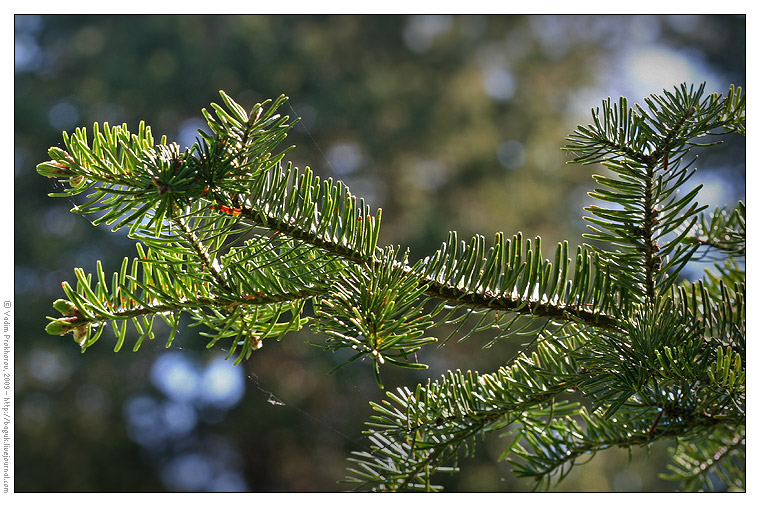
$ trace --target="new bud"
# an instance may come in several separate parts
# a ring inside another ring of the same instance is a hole
[[[88,334],[89,324],[84,326],[78,327],[74,329],[74,339],[80,346],[84,347]]]
[[[51,178],[66,176],[70,176],[73,174],[69,167],[61,163],[53,162],[54,161],[49,161],[37,165],[36,169],[39,174],[46,177]]]
[[[53,320],[46,326],[45,330],[48,334],[53,335],[63,335],[75,329],[71,324],[63,320]]]
[[[58,299],[53,303],[53,307],[60,312],[63,316],[76,316],[80,315],[77,307],[70,301],[62,299]]]

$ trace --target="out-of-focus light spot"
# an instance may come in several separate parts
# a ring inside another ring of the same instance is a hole
[[[179,437],[190,433],[196,427],[198,418],[195,411],[192,406],[186,403],[167,401],[162,405],[162,418],[169,433],[174,437]]]
[[[208,485],[206,489],[207,492],[248,492],[248,487],[244,479],[240,473],[226,470],[213,478]]]
[[[639,15],[636,16],[626,17],[626,21],[624,27],[617,26],[618,30],[622,27],[625,31],[625,36],[630,39],[635,40],[637,44],[646,44],[654,42],[661,35],[661,24],[659,16]]]
[[[501,102],[507,101],[514,96],[516,89],[516,83],[512,73],[503,67],[491,66],[486,69],[484,73],[484,87],[487,94],[494,99]]]
[[[630,50],[617,53],[615,59],[600,63],[599,86],[577,90],[571,99],[568,111],[575,117],[586,118],[591,105],[598,106],[601,102],[600,97],[611,97],[614,103],[621,96],[627,97],[631,106],[636,102],[643,104],[642,100],[652,94],[661,94],[664,89],[671,92],[682,83],[698,86],[703,82],[708,82],[707,91],[719,90],[728,86],[723,79],[715,74],[700,55],[687,52],[675,51],[660,44],[633,45]]]
[[[157,359],[153,365],[151,372],[151,382],[170,399],[181,401],[189,401],[196,397],[198,390],[200,378],[197,367],[183,354],[174,352],[170,352],[162,355]]]
[[[39,69],[42,65],[43,59],[43,55],[40,47],[35,37],[42,27],[42,17],[38,15],[15,15],[14,20],[15,35],[14,42],[14,67],[16,72],[30,72]]]
[[[531,25],[533,34],[539,42],[543,54],[549,58],[555,60],[564,56],[570,47],[569,44],[574,40],[568,36],[567,29],[568,21],[563,20],[563,16],[547,15],[543,16],[532,16],[528,18]]]
[[[176,55],[172,52],[164,48],[159,48],[150,55],[147,62],[147,68],[151,74],[160,80],[170,77],[177,71],[179,64]]]
[[[135,442],[144,447],[154,449],[158,446],[187,436],[196,428],[198,420],[196,412],[190,404],[168,400],[161,402],[149,396],[142,396],[133,397],[125,405],[124,410],[128,435]]]
[[[79,266],[91,266],[95,264],[98,259],[102,258],[103,250],[94,245],[97,243],[92,243],[92,246],[88,245],[78,249],[73,256],[73,264]],[[54,274],[54,276],[59,276],[65,271],[60,271]],[[68,274],[63,276],[67,280]]]
[[[243,396],[245,388],[244,375],[242,369],[220,356],[215,356],[205,368],[201,368],[186,354],[175,352],[167,352],[159,357],[154,364],[151,371],[151,382],[171,400],[192,405],[205,406],[225,410],[236,404]]]
[[[729,181],[724,179],[719,176],[720,172],[716,171],[715,173],[698,171],[694,176],[690,182],[693,187],[699,184],[703,185],[698,194],[697,200],[700,204],[710,206],[705,212],[710,213],[716,209],[725,206],[735,206],[736,200]]]
[[[27,35],[16,35],[14,42],[14,66],[15,72],[28,72],[33,71],[40,67],[43,59],[41,50],[35,39]]]
[[[73,47],[81,54],[87,56],[92,56],[102,51],[105,44],[105,35],[102,29],[96,26],[87,26],[77,31],[73,38]]]
[[[72,371],[71,365],[59,354],[50,350],[40,349],[34,349],[28,356],[28,370],[32,376],[49,387],[62,387],[62,385],[68,378]]]
[[[445,168],[439,161],[431,159],[425,159],[416,164],[413,169],[417,186],[429,190],[440,188],[447,180],[447,176]]]
[[[45,225],[51,235],[62,237],[70,237],[70,235],[76,226],[78,222],[77,218],[66,210],[61,207],[52,207],[46,211],[44,218]]]
[[[204,366],[200,366],[189,353],[165,352],[155,362],[151,371],[151,382],[169,398],[161,402],[149,396],[138,396],[125,403],[124,411],[128,437],[161,460],[160,477],[167,489],[175,491],[195,491],[240,492],[249,490],[239,470],[243,458],[223,438],[198,440],[197,430],[200,415],[208,423],[218,422],[225,411],[238,402],[244,394],[245,382],[243,370],[217,354]]]
[[[31,33],[37,33],[42,27],[42,17],[39,15],[14,15],[14,27],[16,32]]]
[[[358,146],[353,143],[338,143],[329,148],[326,155],[331,166],[338,175],[343,176],[355,172],[361,164],[363,158]]]
[[[217,356],[212,360],[203,373],[200,383],[200,401],[218,408],[228,408],[236,404],[243,397],[245,386],[244,375],[242,369],[233,365],[231,361],[227,361],[222,357]]]
[[[53,295],[57,298],[61,296],[60,292],[60,288],[56,289],[56,286],[60,287],[61,280],[66,280],[70,274],[61,269],[55,270],[46,270],[38,269],[37,273],[41,280],[38,290],[47,294]],[[87,265],[86,263],[76,262],[72,262],[72,264],[79,266]]]
[[[58,130],[69,130],[76,126],[76,124],[79,118],[79,113],[76,107],[68,101],[62,101],[52,106],[48,113],[48,118],[51,125]]]
[[[129,400],[124,407],[124,412],[127,425],[127,433],[130,439],[143,447],[154,448],[164,441],[167,435],[161,419],[161,407],[158,401],[148,396],[138,396]]]
[[[184,438],[194,429],[197,422],[197,417],[191,406],[170,401],[160,402],[152,397],[143,395],[132,398],[124,405],[124,413],[127,424],[127,434],[132,441],[152,452],[160,452],[160,448],[176,440]]]
[[[239,470],[243,460],[238,451],[231,448],[226,439],[210,436],[183,452],[174,456],[164,464],[160,472],[161,478],[167,488],[176,491],[235,492],[247,492],[249,488]]]
[[[663,89],[671,90],[675,86],[682,82],[691,83],[698,83],[705,79],[697,73],[697,69],[693,62],[683,54],[659,46],[647,46],[641,48],[637,48],[628,54],[624,65],[625,71],[632,85],[638,88],[642,95],[647,95],[651,93],[658,93]]]
[[[161,478],[167,488],[176,491],[205,491],[213,470],[211,465],[205,456],[198,453],[180,454],[161,469]]]
[[[17,265],[14,268],[14,290],[17,297],[32,291],[36,291],[41,285],[39,273],[35,270]]]
[[[519,140],[511,139],[501,144],[498,149],[497,156],[499,163],[504,167],[511,170],[517,169],[523,165],[525,160],[525,150],[523,145]]]
[[[436,38],[448,32],[452,26],[452,19],[450,15],[421,15],[410,17],[403,31],[403,38],[404,42],[408,48],[415,52],[420,53],[427,51],[432,45]]]
[[[199,130],[209,133],[209,128],[206,122],[199,118],[191,118],[181,123],[177,137],[177,141],[181,148],[184,149],[193,145],[200,137]]]
[[[19,418],[19,423],[27,425],[31,424],[38,425],[44,425],[49,420],[51,411],[51,401],[48,395],[40,393],[32,393],[24,397],[17,409],[16,413]]]
[[[313,107],[307,104],[299,104],[291,106],[299,120],[296,124],[296,129],[300,128],[308,130],[314,126],[319,112]]]

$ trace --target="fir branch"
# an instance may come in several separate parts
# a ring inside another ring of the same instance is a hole
[[[746,207],[740,200],[735,209],[729,213],[726,207],[717,209],[709,216],[703,216],[690,233],[683,240],[690,242],[713,249],[731,256],[744,256],[746,252]]]
[[[201,271],[206,271],[210,273],[217,285],[228,293],[233,293],[233,291],[214,264],[213,260],[209,256],[207,250],[187,223],[182,217],[174,217],[173,222],[177,224],[181,235],[186,242],[192,249],[199,260],[201,265]]]
[[[305,325],[304,303],[314,303],[313,329],[327,336],[324,349],[355,349],[348,361],[371,356],[379,385],[381,363],[422,369],[414,353],[437,338],[426,334],[437,325],[452,325],[461,339],[483,330],[495,335],[486,347],[507,336],[531,336],[526,346],[494,374],[451,372],[414,390],[400,389],[378,404],[367,431],[373,452],[355,453],[348,482],[378,490],[438,490],[431,477],[436,473],[456,471],[461,457],[472,453],[479,435],[509,429],[514,438],[506,454],[519,474],[533,477],[540,486],[564,477],[580,458],[610,447],[646,446],[667,436],[680,438],[673,476],[687,488],[710,487],[712,473],[731,488],[744,488],[743,443],[746,414],[746,289],[742,260],[746,249],[744,204],[705,217],[696,201],[700,186],[684,191],[695,170],[684,160],[702,137],[745,131],[745,101],[741,89],[730,88],[727,98],[682,85],[630,108],[625,98],[592,111],[593,125],[576,129],[566,147],[580,164],[600,162],[613,174],[594,177],[600,186],[589,195],[606,204],[588,207],[589,238],[599,244],[579,247],[573,261],[566,242],[558,243],[553,264],[541,254],[541,241],[498,233],[490,245],[478,234],[466,244],[453,231],[436,252],[411,267],[396,247],[378,248],[381,209],[374,213],[343,184],[282,163],[286,150],[274,153],[292,125],[275,111],[287,98],[255,105],[249,113],[221,91],[222,103],[202,111],[212,131],[183,153],[163,138],[158,144],[142,122],[135,136],[122,127],[95,126],[91,145],[85,128],[63,136],[66,149],[50,148],[51,160],[38,165],[38,173],[70,184],[60,195],[70,198],[89,191],[77,213],[103,213],[93,222],[129,226],[129,237],[140,240],[137,260],[125,260],[109,285],[99,262],[93,275],[76,268],[76,287],[62,284],[68,299],[53,303],[62,316],[48,323],[49,334],[72,333],[83,350],[95,343],[110,320],[121,348],[130,322],[139,334],[135,346],[154,337],[153,322],[158,315],[170,328],[167,347],[177,331],[182,312],[208,328],[209,348],[224,338],[240,363],[267,338],[280,337]],[[679,283],[679,273],[700,249],[724,253],[727,260],[697,283]],[[583,404],[567,400],[567,391],[581,397]]]
[[[486,432],[501,430],[518,421],[532,409],[541,410],[550,402],[555,414],[575,413],[578,405],[552,401],[560,394],[578,385],[580,378],[577,367],[567,354],[567,350],[580,345],[576,338],[566,337],[566,343],[543,342],[532,356],[522,356],[509,368],[501,368],[496,374],[479,374],[475,372],[450,372],[437,382],[428,382],[427,386],[418,385],[414,393],[406,388],[398,388],[398,394],[388,393],[388,399],[372,406],[376,413],[368,424],[370,428],[367,432],[375,443],[372,453],[354,453],[352,460],[360,466],[360,470],[353,468],[349,470],[348,482],[357,483],[369,488],[401,490],[414,484],[425,485],[420,480],[422,470],[448,470],[452,462],[456,462],[458,450],[477,435]],[[388,452],[389,447],[403,452]]]
[[[745,478],[746,472],[745,426],[734,428],[715,428],[712,432],[695,439],[681,439],[673,452],[673,463],[668,465],[669,472],[660,475],[664,480],[677,481],[682,484],[682,489],[687,492],[724,490],[744,492],[746,488]]]
[[[383,263],[376,256],[377,233],[381,217],[381,209],[374,218],[363,204],[354,210],[351,203],[357,200],[342,185],[332,186],[329,181],[325,182],[322,201],[317,201],[321,181],[307,169],[301,174],[290,168],[279,176],[272,176],[268,185],[257,184],[259,196],[252,191],[246,201],[234,212],[252,225],[270,229],[350,261],[367,264],[371,270],[378,270]],[[425,295],[458,304],[505,312],[513,312],[564,321],[578,320],[606,328],[614,328],[617,321],[613,316],[586,309],[577,304],[555,304],[531,299],[531,294],[526,297],[511,297],[512,288],[502,290],[498,293],[475,292],[435,278],[423,271],[426,267],[421,267],[420,286],[426,287]],[[458,242],[455,235],[442,247],[442,251],[451,250],[450,244]],[[396,263],[395,268],[410,272],[414,269],[403,263]],[[314,179],[312,186],[305,192],[297,186]],[[501,236],[497,236],[495,247],[508,250],[510,246],[501,244]],[[577,299],[586,305],[593,302],[581,295]],[[564,294],[566,288],[554,286],[555,293]],[[540,248],[532,259],[540,262]],[[593,287],[583,287],[578,292],[590,291]],[[473,261],[482,263],[488,260],[482,257]],[[520,236],[517,247],[523,249]],[[301,212],[304,208],[311,210],[308,214]],[[290,206],[292,202],[297,203],[300,208]],[[527,266],[535,270],[541,265]],[[567,267],[567,260],[558,258]],[[330,208],[340,212],[330,214]],[[444,256],[440,258],[445,261],[451,257]],[[276,201],[269,196],[276,196]],[[506,259],[508,251],[503,254]]]

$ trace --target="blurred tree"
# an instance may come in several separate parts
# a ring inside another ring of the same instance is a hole
[[[340,177],[373,206],[386,209],[382,243],[410,244],[414,252],[433,252],[451,228],[463,234],[525,230],[551,243],[563,237],[559,232],[575,225],[576,195],[588,186],[586,175],[563,167],[562,140],[578,121],[578,98],[584,111],[598,103],[598,89],[609,87],[605,66],[623,52],[646,46],[664,52],[686,49],[719,79],[711,88],[744,83],[744,18],[728,16],[671,17],[480,16],[16,16],[15,141],[15,224],[17,328],[16,351],[16,486],[19,491],[140,491],[189,488],[143,470],[166,470],[170,463],[201,467],[213,462],[201,441],[227,440],[240,481],[217,482],[231,489],[309,491],[336,490],[349,452],[369,411],[365,398],[379,395],[361,370],[348,369],[328,378],[324,373],[341,360],[304,346],[294,337],[276,347],[265,348],[245,367],[247,392],[226,417],[198,413],[198,426],[152,453],[130,438],[128,408],[134,399],[147,396],[163,407],[172,399],[150,382],[153,359],[163,357],[158,345],[150,354],[114,357],[106,347],[92,349],[83,360],[69,344],[41,334],[49,301],[61,295],[58,281],[71,278],[72,264],[93,271],[95,259],[118,259],[134,253],[126,241],[65,212],[67,207],[45,197],[53,188],[32,170],[48,146],[60,144],[60,132],[97,121],[133,125],[144,118],[156,132],[190,145],[202,123],[196,107],[214,100],[220,88],[245,104],[287,93],[292,114],[303,118],[290,139],[298,147],[287,156],[299,166],[311,165],[319,175]],[[478,354],[481,343],[471,340],[428,354],[433,376],[454,364],[488,370],[513,351],[513,344],[491,355]],[[567,489],[602,490],[639,487],[650,491],[670,488],[649,471],[627,481],[601,473],[606,464],[600,459],[596,483],[566,481]],[[451,490],[515,490],[521,487],[503,467],[503,475],[490,481],[465,475],[446,486]],[[203,364],[209,359],[196,335],[186,332],[177,344]],[[314,455],[325,457],[321,467],[300,468]],[[386,379],[389,385],[409,383],[409,376]],[[660,86],[703,79],[683,76]],[[653,69],[629,69],[633,75],[653,73]],[[735,191],[743,195],[742,169]],[[614,90],[609,94],[632,95],[628,90]],[[119,268],[106,262],[106,273]],[[272,404],[272,394],[286,405]],[[72,466],[54,466],[70,459]]]

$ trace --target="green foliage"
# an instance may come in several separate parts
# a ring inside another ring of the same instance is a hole
[[[334,351],[344,348],[355,349],[356,353],[338,367],[369,355],[373,358],[375,375],[378,385],[382,387],[379,366],[386,362],[410,368],[426,368],[426,365],[415,362],[407,362],[407,358],[426,344],[438,341],[433,337],[422,336],[434,321],[425,312],[420,298],[426,287],[421,285],[415,269],[399,269],[398,264],[407,265],[406,258],[400,263],[396,262],[393,249],[387,249],[380,253],[377,265],[362,264],[349,266],[330,288],[328,296],[316,300],[314,330],[326,336],[325,348]]]
[[[488,346],[511,336],[531,337],[518,354],[495,373],[450,372],[437,381],[387,393],[387,399],[373,405],[375,413],[366,430],[372,449],[354,453],[347,481],[358,488],[388,491],[441,489],[433,480],[436,473],[457,471],[461,459],[473,453],[483,435],[494,431],[512,438],[504,455],[518,475],[533,478],[537,487],[549,487],[598,452],[613,447],[648,446],[661,439],[675,440],[670,479],[682,481],[684,489],[744,489],[745,375],[745,206],[741,202],[731,211],[721,209],[706,217],[696,199],[700,189],[687,186],[695,171],[687,157],[708,136],[744,132],[744,95],[732,87],[726,97],[684,85],[630,108],[624,98],[592,111],[593,124],[574,131],[565,148],[582,164],[602,163],[607,173],[594,176],[600,187],[589,194],[600,204],[587,207],[591,244],[579,247],[573,260],[566,241],[557,245],[553,264],[541,254],[541,241],[497,233],[491,246],[479,235],[464,243],[453,231],[437,251],[411,266],[398,247],[378,247],[381,210],[375,214],[344,185],[283,163],[286,150],[273,154],[293,124],[276,112],[286,98],[254,106],[249,113],[222,92],[222,104],[203,111],[211,131],[184,152],[163,138],[157,145],[144,123],[134,135],[125,127],[94,127],[91,145],[85,128],[64,136],[65,149],[50,148],[50,161],[38,165],[39,173],[69,184],[60,197],[86,196],[73,212],[98,214],[93,222],[129,228],[129,237],[137,241],[137,258],[125,259],[109,285],[100,263],[94,276],[76,268],[76,284],[62,283],[67,299],[53,303],[62,316],[50,319],[48,334],[72,334],[83,351],[96,343],[110,321],[119,350],[127,340],[129,323],[136,329],[134,349],[155,336],[154,321],[157,316],[167,324],[170,347],[184,313],[208,329],[209,348],[221,342],[240,363],[269,338],[279,339],[306,325],[326,338],[318,345],[330,351],[352,349],[354,354],[338,366],[369,357],[377,383],[382,387],[381,367],[426,368],[416,354],[425,345],[438,341],[437,329],[454,328],[440,343],[488,332]],[[689,261],[717,254],[715,269],[694,283],[679,276]]]

